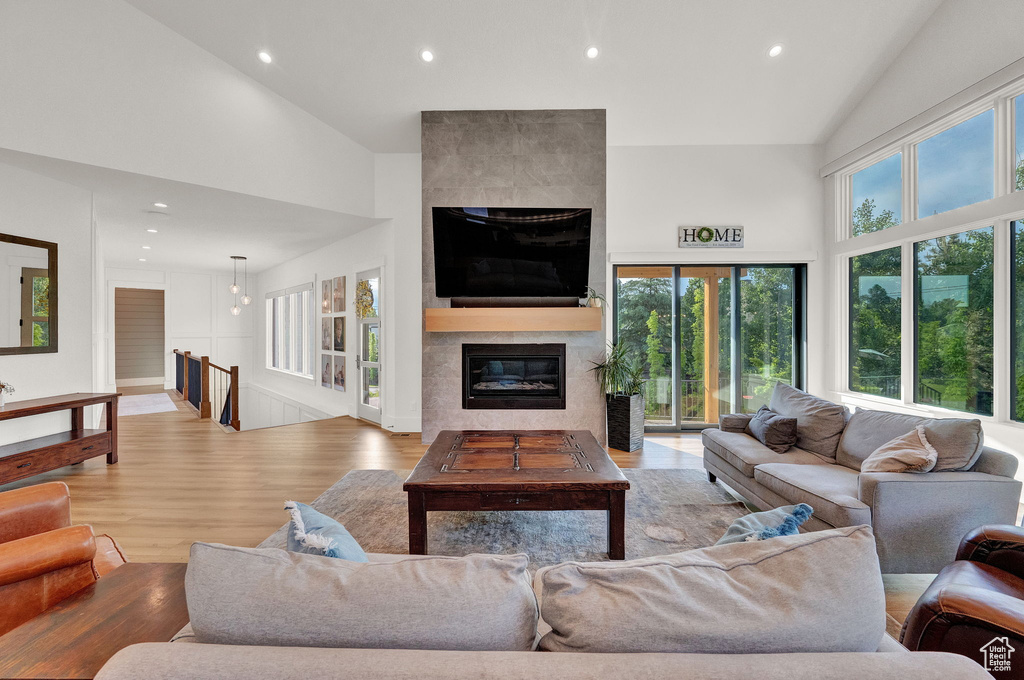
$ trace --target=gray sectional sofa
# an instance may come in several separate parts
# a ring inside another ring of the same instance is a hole
[[[776,453],[748,433],[749,415],[723,415],[719,429],[703,430],[704,466],[712,483],[718,478],[762,510],[804,502],[814,507],[813,516],[803,527],[810,531],[865,524],[873,526],[882,573],[934,573],[953,560],[961,538],[969,531],[984,524],[1015,524],[1022,483],[1014,479],[1018,464],[1016,456],[984,446],[966,469],[919,474],[903,473],[860,473],[861,463],[879,446],[929,420],[911,415],[863,409],[850,414],[845,408],[779,383],[773,394],[768,408],[784,416],[798,418],[798,444],[784,453]]]
[[[541,568],[531,579],[526,555],[470,555],[466,557],[371,555],[368,564],[282,551],[199,544],[194,545],[185,584],[191,623],[173,642],[135,645],[118,652],[98,673],[95,680],[202,680],[240,680],[325,678],[407,680],[462,678],[527,679],[546,677],[574,680],[627,677],[674,680],[927,680],[938,678],[981,680],[991,677],[972,660],[952,654],[909,652],[885,634],[884,592],[870,527],[862,526],[721,546],[624,562],[567,563]]]

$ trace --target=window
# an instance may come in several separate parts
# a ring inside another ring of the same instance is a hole
[[[313,309],[312,284],[269,294],[267,298],[267,367],[308,377],[313,377]]]
[[[856,236],[885,229],[901,223],[902,203],[902,154],[898,153],[852,175],[852,234]]]
[[[854,391],[896,399],[901,398],[901,306],[902,302],[901,247],[895,247],[879,251],[850,257],[850,332],[849,355],[849,388]]]
[[[1014,102],[1015,118],[1015,186],[1016,190],[1024,190],[1024,94],[1015,98]]]
[[[926,217],[992,198],[994,191],[994,111],[991,109],[917,144],[918,188],[918,217]]]
[[[916,357],[915,402],[983,415],[992,415],[993,361],[993,227],[989,227],[915,243],[915,343]]]
[[[1012,419],[1024,422],[1024,223],[1018,222],[1011,223],[1011,237],[1013,243],[1011,277],[1012,322],[1011,326],[1012,340],[1012,356],[1011,367],[1013,379],[1013,392]]]
[[[775,384],[780,381],[800,386],[802,378],[804,266],[797,265],[736,266],[720,265],[641,265],[616,267],[615,321],[617,341],[623,343],[631,354],[643,362],[647,384],[646,425],[654,427],[700,427],[718,422],[721,413],[754,412],[768,401]]]

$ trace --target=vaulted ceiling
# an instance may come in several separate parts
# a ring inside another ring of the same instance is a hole
[[[414,152],[419,150],[418,114],[422,109],[607,108],[609,145],[768,144],[822,142],[927,20],[942,0],[383,0],[375,1],[301,0],[128,0],[132,5],[375,152]],[[255,59],[258,49],[269,49],[275,60],[268,66]],[[779,58],[768,58],[767,49],[778,42],[785,46]],[[598,59],[586,59],[583,51],[593,44],[601,50]],[[417,56],[423,47],[437,56],[429,65]]]

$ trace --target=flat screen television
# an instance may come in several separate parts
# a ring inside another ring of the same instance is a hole
[[[436,292],[437,297],[454,298],[489,297],[550,297],[573,298],[585,297],[588,281],[590,253],[591,209],[434,207],[432,211]]]

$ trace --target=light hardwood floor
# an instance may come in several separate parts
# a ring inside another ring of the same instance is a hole
[[[119,417],[119,463],[108,467],[102,457],[0,487],[0,491],[55,480],[65,481],[71,490],[73,522],[93,525],[95,532],[114,535],[132,561],[187,562],[189,547],[193,541],[215,542],[254,547],[288,519],[282,507],[285,500],[310,502],[352,469],[410,470],[426,449],[417,434],[389,433],[370,423],[346,417],[238,433],[228,432],[210,420],[200,420],[173,391],[168,391],[178,411]],[[700,435],[692,434],[649,434],[642,452],[609,451],[619,467],[652,468],[702,468]],[[923,577],[885,577],[890,614],[900,623],[930,579]],[[123,388],[123,395],[159,392],[150,388]]]

